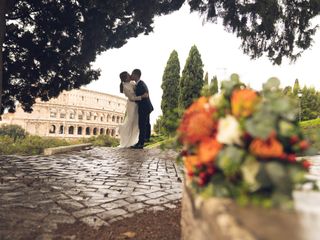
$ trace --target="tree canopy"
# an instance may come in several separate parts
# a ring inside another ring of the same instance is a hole
[[[265,53],[270,60],[275,64],[281,64],[283,58],[286,57],[294,61],[300,56],[303,51],[310,47],[317,27],[312,21],[315,16],[319,15],[320,9],[320,0],[314,0],[254,0],[214,0],[210,1],[204,0],[189,0],[190,7],[194,11],[198,11],[204,15],[206,20],[216,22],[221,19],[227,31],[235,33],[242,41],[242,48],[244,52],[254,58],[260,57]]]
[[[124,45],[129,38],[137,36],[142,33],[147,34],[152,31],[153,17],[170,13],[180,8],[186,0],[107,0],[1,0],[0,5],[0,107],[0,115],[5,107],[14,112],[16,100],[20,102],[24,110],[31,111],[32,105],[38,97],[44,100],[57,96],[61,91],[79,87],[98,78],[99,71],[91,68],[90,63],[94,61],[97,54],[111,48],[118,48]],[[191,10],[199,12],[205,16],[206,20],[216,22],[222,20],[227,31],[233,32],[242,40],[242,50],[253,58],[257,58],[265,54],[275,64],[280,64],[285,57],[294,60],[301,55],[303,51],[311,46],[316,29],[313,20],[320,12],[320,0],[247,0],[188,0]]]
[[[106,1],[101,0],[5,0],[5,26],[0,26],[1,32],[6,31],[2,48],[3,52],[3,87],[2,107],[0,113],[6,108],[14,112],[16,100],[20,102],[24,110],[31,111],[36,98],[40,98],[45,101],[52,97],[58,96],[61,91],[77,88],[98,78],[100,71],[92,69],[91,64],[95,59],[96,55],[110,48],[118,48],[124,45],[129,38],[138,36],[141,32],[147,34],[152,31],[153,18],[158,15],[167,14],[182,7],[183,0],[165,0],[161,1],[151,0],[128,1],[110,0]],[[4,5],[0,5],[1,11]]]
[[[189,107],[196,98],[200,97],[201,93],[201,89],[202,89],[204,84],[203,73],[204,75],[203,67],[203,63],[201,58],[201,54],[199,53],[198,49],[194,44],[191,48],[183,70],[180,82],[179,106],[181,109],[185,109]]]

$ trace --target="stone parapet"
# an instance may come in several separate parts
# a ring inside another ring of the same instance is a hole
[[[320,226],[320,216],[318,212],[284,211],[276,209],[266,209],[255,207],[240,207],[233,201],[229,199],[216,198],[212,198],[204,200],[194,196],[188,187],[184,187],[182,203],[182,216],[181,220],[182,230],[182,240],[256,240],[260,239],[269,240],[283,239],[298,240],[316,240],[319,235],[317,232]],[[319,198],[319,193],[316,198]]]
[[[92,145],[91,143],[87,143],[85,144],[80,144],[67,146],[63,146],[51,148],[44,149],[44,155],[51,155],[56,154],[63,153],[71,151],[75,151],[91,147]]]

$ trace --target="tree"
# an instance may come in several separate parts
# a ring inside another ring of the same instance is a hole
[[[152,31],[153,18],[158,15],[167,14],[180,8],[185,0],[166,0],[162,1],[150,0],[130,1],[106,0],[62,0],[58,1],[46,0],[0,0],[0,94],[3,93],[0,104],[0,115],[5,107],[14,112],[16,100],[21,103],[24,110],[31,111],[36,98],[46,101],[50,98],[58,96],[61,91],[77,88],[98,78],[100,71],[92,69],[90,64],[95,60],[96,55],[111,48],[118,48],[124,45],[128,39],[142,33],[147,34]],[[1,60],[3,53],[3,75]],[[3,90],[1,87],[3,82]]]
[[[209,85],[209,81],[208,72],[206,72],[204,79],[204,86]]]
[[[274,0],[252,1],[218,0],[211,1],[201,0],[190,0],[188,2],[192,11],[198,11],[204,15],[207,21],[217,22],[221,19],[227,31],[235,33],[242,41],[241,46],[244,52],[253,58],[258,58],[265,54],[275,64],[281,64],[283,57],[287,57],[294,62],[300,56],[302,52],[310,47],[318,25],[312,23],[312,20],[320,13],[320,0],[314,0],[303,1],[299,0],[282,1]]]
[[[292,96],[293,92],[292,87],[290,86],[286,86],[283,90],[283,94],[287,96]]]
[[[179,106],[183,109],[185,109],[192,104],[193,100],[199,97],[202,88],[204,83],[203,78],[203,65],[200,54],[195,44],[190,50],[189,55],[187,59],[183,70],[182,75],[180,83]]]
[[[218,80],[216,76],[215,76],[211,79],[210,86],[209,90],[211,95],[213,95],[217,93],[218,93]]]
[[[301,90],[302,96],[299,100],[301,101],[301,118],[303,121],[308,120],[314,119],[318,117],[319,117],[320,107],[320,96],[319,92],[316,91],[314,87],[307,88],[306,86]]]
[[[174,133],[177,127],[178,113],[177,109],[178,105],[179,95],[176,93],[179,93],[180,68],[180,64],[177,51],[173,50],[169,58],[163,74],[162,81],[162,85],[161,85],[163,92],[161,104],[162,114],[163,112],[162,122],[162,126],[164,130],[165,134],[169,134]]]
[[[300,91],[300,86],[299,81],[300,80],[296,79],[293,87],[293,95],[296,96],[297,96],[299,91]]]

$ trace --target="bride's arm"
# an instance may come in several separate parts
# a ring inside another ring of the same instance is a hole
[[[127,98],[131,101],[141,101],[142,99],[142,97],[140,96],[136,96],[134,91],[132,87],[129,85],[130,86],[125,86],[124,89],[124,93]]]

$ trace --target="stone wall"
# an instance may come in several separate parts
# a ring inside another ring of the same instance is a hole
[[[212,198],[204,200],[199,198],[196,198],[188,188],[184,187],[182,203],[182,216],[181,220],[182,230],[182,239],[185,240],[274,240],[317,240],[315,236],[319,237],[318,231],[320,226],[319,215],[314,215],[298,213],[293,211],[289,212],[272,209],[266,209],[251,207],[241,207],[236,204],[230,199]]]

